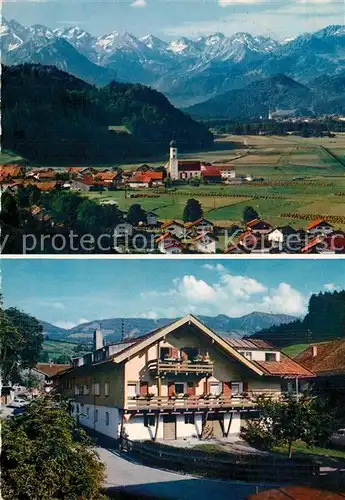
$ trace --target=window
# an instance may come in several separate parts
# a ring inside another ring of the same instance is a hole
[[[93,385],[93,394],[97,396],[101,395],[100,394],[100,384],[95,382]]]
[[[250,360],[252,360],[252,352],[248,351],[241,351],[240,354],[244,356],[246,358]]]
[[[194,426],[195,420],[195,415],[193,414],[185,414],[185,424],[193,424]]]
[[[199,354],[199,350],[198,348],[188,347],[184,347],[183,349],[182,347],[183,354],[184,352],[187,356],[188,360],[194,361],[192,360],[197,357]]]
[[[127,397],[132,398],[130,397],[135,397],[138,393],[138,384],[136,383],[128,383],[127,386]]]
[[[242,394],[243,390],[243,384],[240,382],[232,382],[231,384],[232,394],[234,395],[238,395]]]
[[[265,353],[265,361],[276,361],[276,353],[268,352],[270,353]]]
[[[145,427],[154,426],[155,424],[155,415],[151,414],[145,414],[144,419],[144,425]]]
[[[221,394],[222,390],[222,384],[218,382],[210,382],[209,388],[210,394],[217,395]]]
[[[109,412],[105,412],[105,422],[106,426],[109,426]]]
[[[162,347],[160,350],[160,360],[163,361],[164,359],[169,357],[170,353],[170,348]]]
[[[109,382],[105,382],[104,392],[105,396],[109,396],[110,392],[109,387]]]
[[[75,394],[75,395],[79,395],[80,393],[80,388],[78,384],[76,384],[75,387],[75,392],[74,390]]]
[[[184,394],[185,392],[185,384],[183,383],[175,383],[175,393],[178,394]]]
[[[84,384],[83,389],[83,394],[85,395],[89,395],[89,386],[86,384]]]
[[[94,421],[97,422],[98,422],[98,410],[95,410],[94,413]]]

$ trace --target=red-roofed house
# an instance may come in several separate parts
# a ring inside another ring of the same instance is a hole
[[[179,239],[173,235],[167,232],[158,237],[155,241],[157,245],[158,249],[161,253],[170,254],[178,254],[182,253],[183,248],[181,243]]]
[[[218,167],[212,166],[202,166],[201,169],[201,175],[202,177],[205,181],[205,183],[220,183],[222,179],[221,173]]]
[[[243,420],[256,410],[255,397],[260,394],[267,394],[279,398],[286,389],[288,378],[296,389],[295,379],[312,378],[313,372],[281,353],[271,345],[259,340],[230,341],[214,332],[191,314],[137,338],[100,348],[74,362],[73,368],[56,376],[56,390],[71,401],[74,415],[79,415],[81,424],[116,439],[122,431],[135,440],[156,439],[171,440],[195,437],[229,438],[238,435]]]
[[[313,235],[320,234],[325,235],[325,236],[330,234],[334,232],[334,228],[331,224],[324,220],[319,218],[315,220],[307,225],[306,230],[308,233]]]
[[[161,230],[163,234],[167,232],[181,239],[185,236],[186,232],[185,226],[181,223],[177,221],[171,220],[169,220],[161,226]]]
[[[216,244],[217,238],[211,233],[202,233],[197,236],[193,239],[192,240],[190,244],[190,249],[199,253],[213,254],[216,253]]]
[[[221,178],[223,181],[227,181],[232,180],[236,178],[236,172],[234,167],[230,165],[226,164],[219,165],[217,164],[212,165],[217,168],[220,172],[221,176]]]
[[[213,233],[214,229],[214,224],[210,221],[203,218],[201,218],[197,220],[192,222],[185,223],[186,233],[187,235],[194,234],[209,233]]]
[[[157,187],[163,185],[163,172],[148,171],[143,172],[136,172],[128,179],[129,187],[134,188],[140,188]]]

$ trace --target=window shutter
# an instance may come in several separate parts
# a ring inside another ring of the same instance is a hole
[[[249,386],[248,381],[244,381],[243,384],[243,392],[245,393],[249,392]]]
[[[223,394],[227,396],[231,396],[232,394],[231,382],[223,382]]]
[[[178,358],[178,349],[176,348],[172,348],[171,351],[171,357],[174,358]]]
[[[168,396],[172,396],[175,391],[174,390],[174,382],[168,382]]]
[[[188,382],[187,387],[187,394],[191,396],[194,396],[195,394],[195,387],[193,382]]]
[[[140,382],[140,395],[147,395],[148,393],[148,382]]]

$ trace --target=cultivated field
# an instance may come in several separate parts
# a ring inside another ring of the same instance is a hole
[[[345,159],[345,134],[337,134],[336,138],[304,138],[292,136],[281,137],[251,136],[227,136],[217,140],[215,150],[203,152],[199,154],[183,154],[180,158],[190,158],[222,163],[229,163],[235,167],[237,174],[248,174],[264,180],[235,186],[202,186],[198,187],[182,186],[173,191],[162,193],[158,198],[126,198],[123,191],[101,194],[93,193],[88,195],[97,199],[106,201],[112,199],[116,200],[121,209],[126,210],[132,203],[140,203],[144,209],[155,211],[163,221],[172,218],[181,219],[185,203],[188,198],[195,197],[201,202],[206,217],[221,225],[228,226],[242,221],[243,210],[248,204],[253,206],[263,218],[276,226],[290,224],[295,227],[305,227],[313,215],[334,216],[345,216],[345,167],[342,163]],[[121,166],[125,169],[136,169],[140,163]],[[335,223],[336,227],[345,229],[345,219]],[[165,163],[166,157],[159,162],[149,164],[158,166]],[[150,190],[144,190],[147,195]]]

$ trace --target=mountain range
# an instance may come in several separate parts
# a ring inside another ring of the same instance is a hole
[[[113,318],[109,319],[100,319],[80,324],[70,329],[64,329],[43,321],[41,321],[44,333],[46,338],[57,340],[65,340],[77,342],[90,341],[96,328],[100,328],[104,334],[107,342],[112,342],[119,341],[123,335],[127,338],[142,335],[161,327],[173,321],[173,319],[163,318],[156,319],[136,318]],[[281,314],[274,314],[255,312],[239,317],[230,317],[226,315],[220,315],[213,317],[199,315],[199,319],[212,329],[221,335],[227,337],[241,337],[245,335],[251,335],[261,330],[277,325],[285,324],[297,319],[292,316]]]
[[[175,105],[182,106],[192,105],[233,89],[240,89],[255,81],[279,74],[284,74],[307,86],[309,82],[320,76],[345,76],[345,26],[339,25],[329,26],[314,33],[306,33],[291,39],[280,41],[261,35],[256,36],[241,32],[228,37],[221,33],[216,33],[193,40],[184,37],[167,43],[151,34],[139,39],[127,32],[114,32],[98,37],[76,27],[53,29],[40,25],[26,27],[14,20],[7,21],[3,18],[0,33],[0,43],[3,63],[10,65],[25,63],[40,63],[46,65],[53,65],[90,83],[102,86],[114,79],[119,81],[146,84],[164,93]]]

